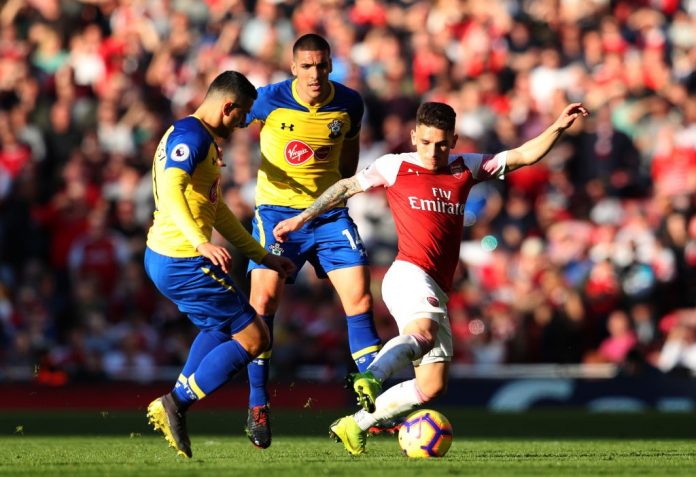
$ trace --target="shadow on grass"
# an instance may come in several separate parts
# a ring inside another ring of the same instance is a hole
[[[696,413],[663,413],[651,412],[611,414],[607,413],[591,413],[579,410],[543,410],[521,413],[493,413],[483,410],[455,408],[437,408],[447,415],[453,424],[456,435],[471,438],[526,438],[549,439],[571,438],[584,439],[652,439],[656,438],[673,439],[696,438]],[[151,433],[143,412],[113,412],[105,411],[40,411],[0,412],[0,435],[53,436],[68,435],[126,435]],[[314,436],[327,434],[328,426],[335,418],[350,412],[305,409],[291,410],[273,410],[273,435]],[[242,435],[246,416],[245,410],[218,411],[193,409],[188,416],[190,434]]]

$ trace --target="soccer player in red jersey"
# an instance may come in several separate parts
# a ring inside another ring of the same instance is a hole
[[[383,297],[400,330],[400,334],[385,345],[365,372],[352,374],[353,386],[363,410],[335,421],[330,428],[332,435],[343,443],[350,453],[356,455],[364,452],[367,430],[377,423],[408,412],[440,395],[446,390],[449,364],[453,355],[452,338],[446,305],[458,257],[463,228],[465,203],[471,187],[478,182],[503,177],[505,173],[536,163],[547,154],[561,134],[580,117],[589,115],[581,103],[569,104],[551,126],[537,136],[517,148],[496,154],[451,154],[458,138],[454,131],[456,114],[450,106],[442,103],[430,102],[421,105],[417,113],[416,128],[410,135],[417,152],[385,155],[352,177],[340,180],[328,189],[310,206],[297,216],[278,223],[273,234],[280,243],[306,222],[352,196],[377,186],[385,187],[388,201],[395,221],[398,239],[398,255],[383,280]],[[410,363],[414,363],[415,379],[402,382],[381,393],[383,381]]]

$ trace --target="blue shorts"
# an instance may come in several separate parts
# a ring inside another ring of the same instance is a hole
[[[252,236],[271,253],[292,259],[298,270],[307,262],[311,263],[315,269],[318,277],[327,278],[327,272],[338,269],[368,265],[367,252],[347,208],[335,208],[306,223],[302,228],[289,234],[288,239],[283,243],[277,243],[273,236],[273,229],[278,222],[299,214],[301,210],[287,207],[264,205],[257,207],[253,222]],[[248,268],[248,272],[256,268],[267,268],[250,260]],[[285,280],[289,283],[293,283],[297,275],[297,272]]]
[[[204,330],[213,330],[225,332],[232,335],[244,329],[256,316],[255,310],[250,306],[247,298],[232,281],[231,277],[204,257],[174,258],[159,254],[148,247],[145,252],[144,264],[147,274],[162,294],[178,306],[179,310],[187,315],[197,328]]]

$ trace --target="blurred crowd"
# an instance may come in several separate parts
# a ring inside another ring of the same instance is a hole
[[[550,124],[568,101],[583,101],[592,115],[569,130],[542,163],[473,188],[467,207],[459,268],[449,306],[455,343],[455,362],[484,367],[507,363],[615,363],[625,373],[668,372],[690,375],[696,368],[696,0],[7,0],[0,8],[0,381],[33,380],[54,386],[84,380],[116,379],[142,381],[170,379],[182,363],[195,330],[170,302],[159,295],[143,272],[142,258],[153,209],[150,168],[156,144],[171,122],[194,111],[213,77],[226,68],[241,71],[257,86],[289,77],[292,41],[303,32],[324,34],[333,47],[333,79],[361,91],[367,106],[361,138],[361,166],[384,153],[411,151],[409,136],[417,106],[424,100],[446,101],[457,110],[458,152],[496,152],[518,146]],[[309,268],[291,288],[276,318],[273,374],[283,377],[340,380],[351,365],[342,310],[332,290]],[[383,339],[397,332],[380,298],[381,277],[395,254],[396,238],[383,192],[377,191],[351,198],[350,209],[371,255],[376,322]],[[239,129],[224,146],[223,198],[242,221],[250,223],[258,162],[258,128]],[[236,256],[236,281],[248,287],[244,258]]]

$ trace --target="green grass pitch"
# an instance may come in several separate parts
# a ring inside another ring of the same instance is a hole
[[[194,457],[190,460],[177,457],[161,437],[148,429],[141,413],[80,412],[42,413],[0,413],[0,476],[42,477],[47,476],[162,476],[173,477],[196,476],[346,476],[355,477],[420,476],[588,476],[696,476],[696,417],[692,414],[595,414],[578,411],[549,411],[518,414],[495,414],[472,410],[440,409],[451,419],[454,429],[454,442],[448,454],[442,459],[408,459],[400,455],[395,436],[376,437],[368,439],[368,454],[357,457],[348,456],[341,445],[328,440],[326,427],[338,413],[326,411],[275,411],[273,447],[264,451],[253,448],[242,434],[244,414],[239,412],[197,411],[190,412],[189,421]]]

